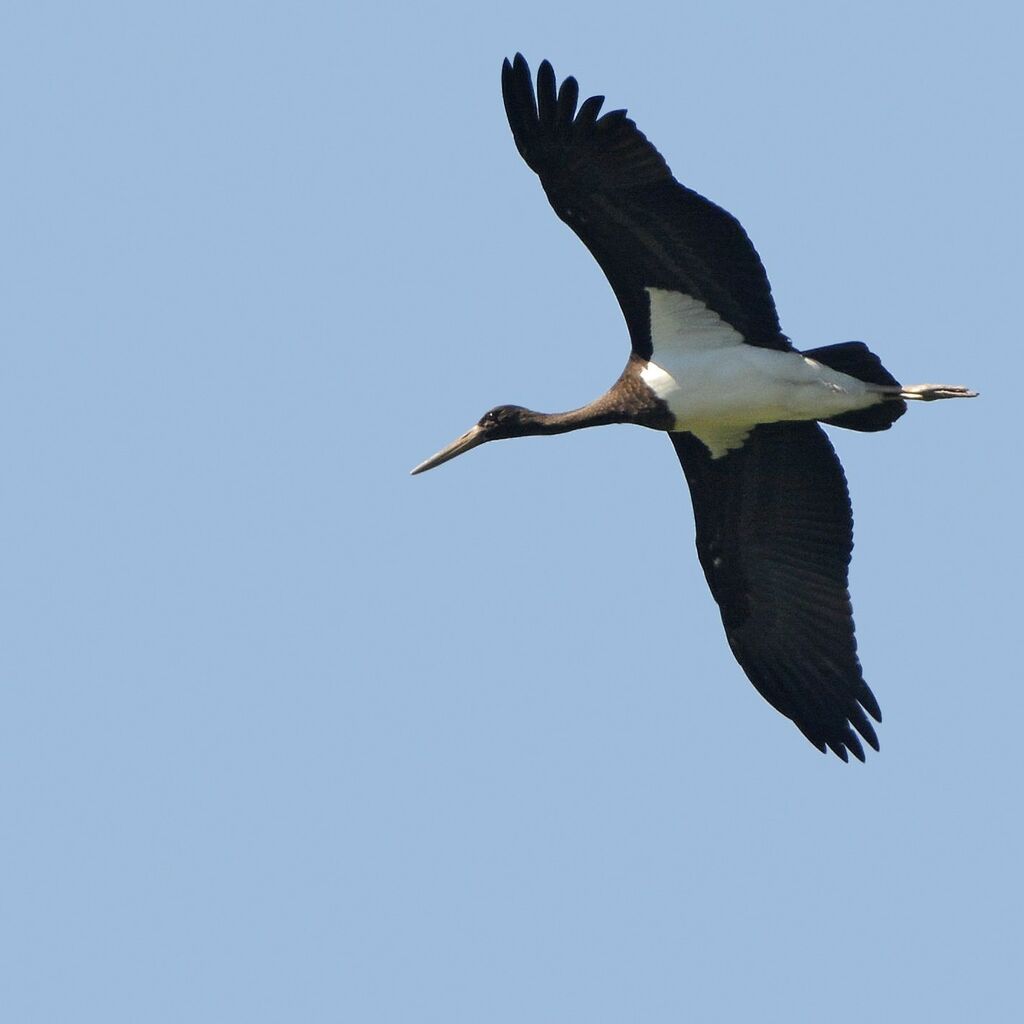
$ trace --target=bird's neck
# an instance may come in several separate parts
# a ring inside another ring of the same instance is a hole
[[[529,419],[522,425],[526,428],[524,433],[532,435],[553,435],[589,427],[605,425],[630,421],[630,417],[612,403],[607,402],[608,395],[604,396],[580,408],[564,412],[546,413],[530,411]]]
[[[664,430],[672,429],[675,421],[666,404],[657,397],[635,372],[632,362],[613,387],[592,402],[578,409],[560,413],[531,413],[527,434],[557,434],[587,427],[621,423],[633,423]]]

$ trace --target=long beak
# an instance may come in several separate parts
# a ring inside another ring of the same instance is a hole
[[[474,425],[471,429],[440,451],[417,466],[411,471],[411,475],[416,475],[436,467],[477,446],[488,439],[480,425]]]

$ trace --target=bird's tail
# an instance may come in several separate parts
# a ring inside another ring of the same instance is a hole
[[[901,385],[885,368],[878,357],[862,342],[845,342],[805,351],[804,355],[832,369],[850,376],[869,384],[877,385],[887,400],[867,408],[842,414],[824,421],[829,424],[859,431],[874,432],[888,429],[906,410]]]
[[[831,368],[876,386],[884,401],[865,409],[846,413],[824,421],[830,424],[860,431],[878,431],[888,429],[906,410],[906,401],[931,401],[948,398],[975,397],[978,393],[962,386],[925,384],[908,386],[901,385],[885,368],[878,357],[863,342],[846,342],[807,351],[803,354]]]

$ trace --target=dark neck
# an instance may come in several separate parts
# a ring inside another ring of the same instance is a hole
[[[527,435],[554,435],[579,429],[616,423],[631,422],[630,417],[607,403],[607,394],[581,408],[565,412],[547,413],[530,411],[528,419],[524,417],[523,433]]]
[[[663,401],[658,399],[633,369],[632,359],[626,370],[611,389],[594,401],[580,408],[566,412],[549,414],[532,412],[524,423],[524,434],[556,434],[583,428],[618,423],[635,423],[656,429],[669,430],[674,426],[674,418]]]

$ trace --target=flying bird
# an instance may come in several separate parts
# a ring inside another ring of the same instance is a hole
[[[509,404],[490,409],[471,429],[411,472],[423,473],[487,441],[529,435],[556,434],[601,424],[631,423],[667,432],[682,465],[694,508],[697,553],[735,658],[759,693],[821,750],[865,760],[861,738],[878,751],[874,721],[881,722],[880,706],[864,680],[857,652],[847,577],[852,548],[852,512],[843,470],[820,422],[860,431],[886,431],[906,410],[906,403],[976,395],[964,386],[901,385],[862,342],[847,342],[798,352],[782,332],[765,270],[745,231],[732,215],[675,180],[665,160],[622,109],[599,115],[605,98],[596,95],[582,102],[573,76],[558,84],[547,60],[538,69],[536,92],[527,62],[519,53],[501,69],[504,104],[517,150],[540,179],[552,208],[588,248],[607,277],[625,317],[632,349],[624,371],[608,391],[581,409],[547,415]]]

